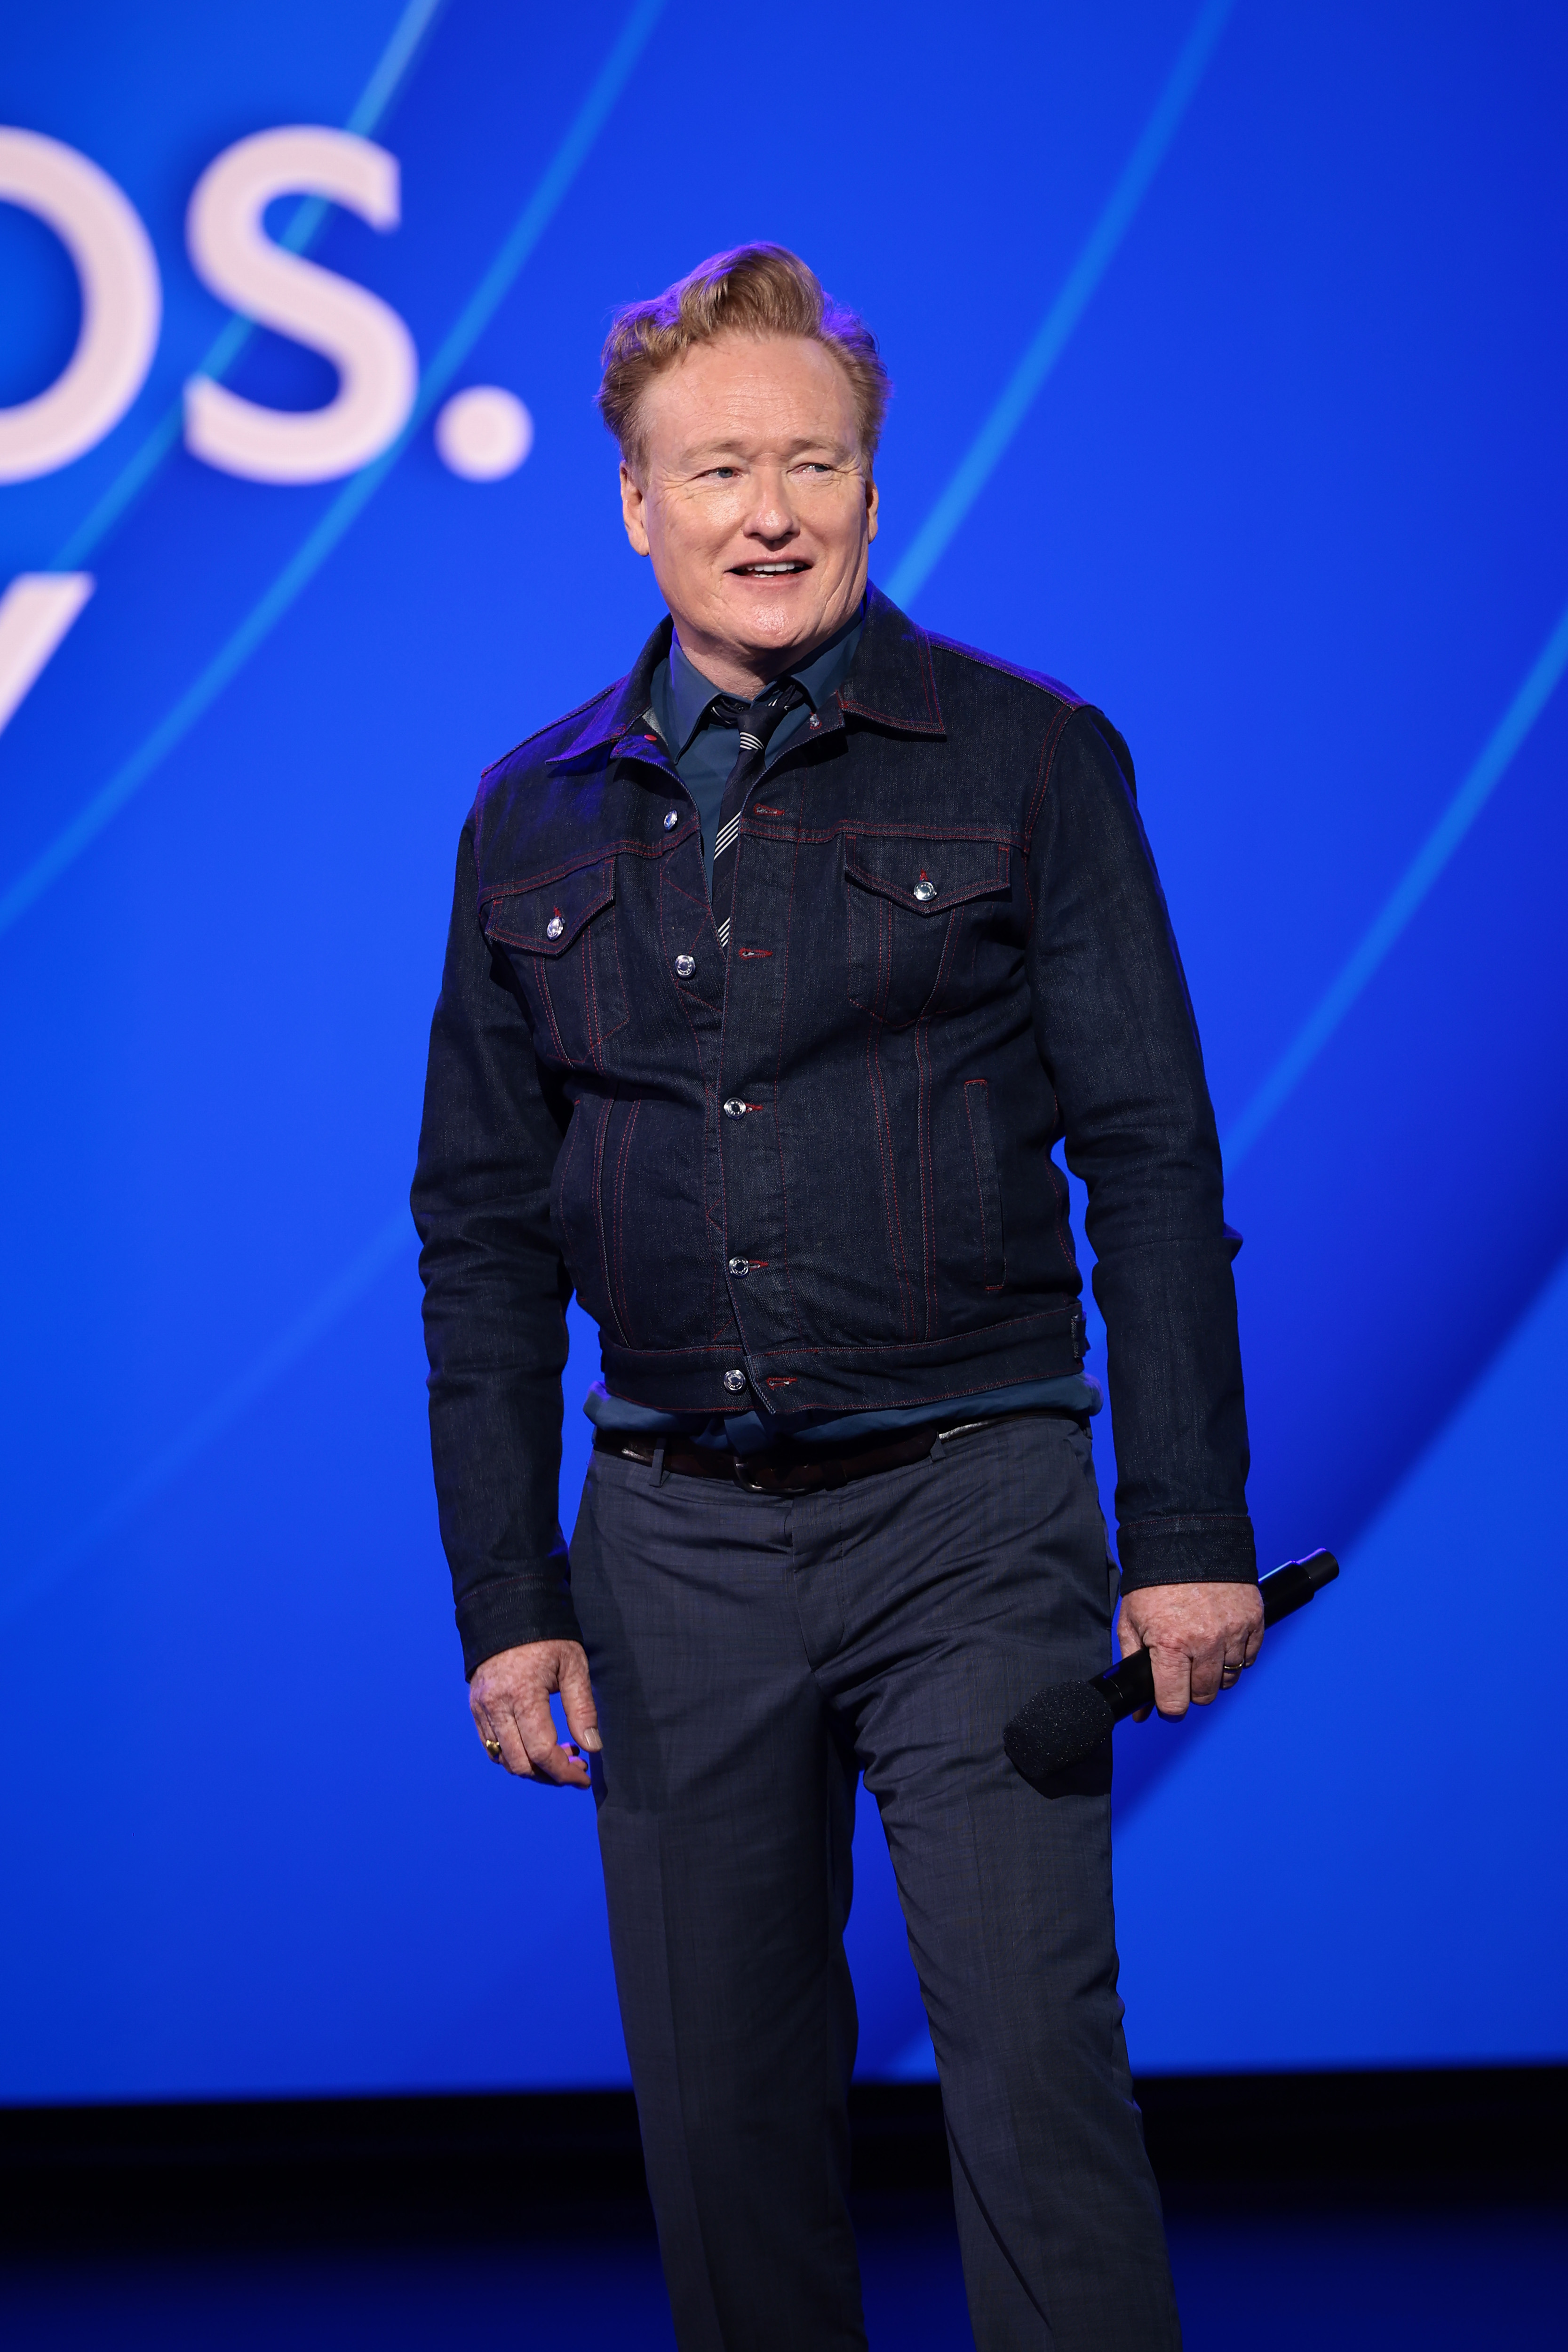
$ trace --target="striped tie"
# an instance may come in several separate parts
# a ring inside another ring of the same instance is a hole
[[[764,768],[768,743],[784,715],[808,698],[803,687],[791,677],[775,684],[749,704],[734,697],[719,695],[710,707],[715,722],[738,728],[740,752],[725,785],[715,839],[711,901],[720,943],[728,950],[740,818],[748,794]]]

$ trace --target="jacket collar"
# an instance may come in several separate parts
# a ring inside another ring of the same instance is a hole
[[[850,670],[837,697],[843,711],[901,732],[940,737],[944,731],[926,634],[872,584],[868,589],[865,622]],[[585,718],[583,727],[548,763],[554,767],[602,753],[629,734],[646,734],[654,672],[668,654],[674,624],[666,614],[647,641],[631,673],[606,692]]]
[[[944,730],[934,681],[929,637],[911,619],[873,585],[868,588],[865,625],[847,677],[837,694],[843,710],[901,732],[941,737]]]
[[[600,698],[585,717],[583,726],[548,762],[552,766],[568,765],[601,753],[635,731],[639,737],[647,732],[653,676],[660,662],[667,658],[673,635],[673,623],[668,614],[662,618],[645,645],[632,671]]]

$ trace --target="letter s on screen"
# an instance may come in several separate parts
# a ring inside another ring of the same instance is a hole
[[[292,126],[267,131],[240,141],[219,155],[203,174],[191,197],[185,229],[192,263],[208,289],[245,315],[323,354],[339,371],[339,393],[325,407],[301,412],[279,411],[248,401],[207,376],[192,376],[184,391],[185,441],[193,455],[230,474],[268,483],[312,483],[349,475],[373,459],[395,439],[409,417],[417,390],[417,358],[407,329],[395,311],[367,289],[270,242],[261,225],[268,204],[284,194],[318,195],[351,208],[379,230],[394,228],[400,219],[398,164],[385,150],[353,133],[323,127]]]

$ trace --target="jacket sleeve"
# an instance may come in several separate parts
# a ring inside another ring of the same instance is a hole
[[[1037,1043],[1058,1098],[1068,1165],[1088,1185],[1087,1232],[1097,1258],[1093,1289],[1105,1320],[1118,1471],[1117,1507],[1123,1589],[1201,1580],[1256,1581],[1256,1550],[1245,1497],[1248,1452],[1229,1234],[1224,1222],[1222,1162],[1193,1013],[1161,886],[1137,809],[1131,761],[1121,740],[1097,711],[1079,709],[1063,730],[1051,761],[1027,856],[1033,908],[1028,957]]]
[[[433,1020],[413,1209],[420,1239],[433,1459],[442,1538],[451,1570],[466,1674],[506,1647],[547,1637],[580,1638],[568,1591],[566,1551],[557,1513],[569,1285],[550,1225],[550,1183],[567,1111],[547,1095],[522,1004],[493,967],[479,921],[472,818],[460,837],[455,898],[440,995]]]

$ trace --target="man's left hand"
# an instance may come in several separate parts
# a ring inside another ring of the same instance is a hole
[[[1165,1718],[1180,1718],[1191,1705],[1206,1706],[1256,1660],[1263,1642],[1263,1603],[1257,1586],[1228,1582],[1200,1582],[1147,1587],[1124,1596],[1116,1625],[1122,1657],[1142,1647],[1150,1650],[1157,1711]],[[1142,1709],[1137,1718],[1142,1720],[1151,1710]]]

